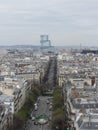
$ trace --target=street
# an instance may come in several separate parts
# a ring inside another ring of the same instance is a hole
[[[48,100],[49,101],[47,104],[47,99],[51,98],[50,97],[42,96],[39,97],[40,100],[36,107],[36,110],[33,110],[31,115],[33,115],[30,117],[36,117],[36,118],[35,120],[29,119],[29,120],[26,126],[26,130],[48,130],[52,129],[50,127],[50,120],[48,120],[48,122],[43,125],[40,125],[36,120],[40,115],[44,115],[48,116],[49,119],[51,119],[51,115],[52,101]],[[45,85],[46,85],[47,89],[47,90],[51,90],[55,87],[56,83],[56,58],[52,58],[50,61],[50,65],[48,69],[50,69],[46,72],[48,72],[46,75],[45,79],[43,80]]]
[[[40,99],[40,100],[38,104],[38,110],[33,110],[32,112],[32,116],[36,116],[36,118],[41,115],[47,115],[50,119],[51,115],[51,110],[50,112],[49,107],[51,103],[51,101],[49,101],[48,105],[47,103],[47,99],[50,97],[44,97],[42,96],[38,98]],[[34,120],[33,122],[31,119],[29,119],[27,125],[26,130],[50,130],[49,127],[49,122],[51,121],[49,121],[44,125],[43,126],[39,124],[34,124]]]
[[[56,58],[52,58],[54,59],[51,59],[51,65],[49,70],[47,82],[49,84],[47,85],[48,89],[50,89],[51,90],[52,88],[53,90],[56,84],[56,67],[57,63],[56,62]]]
[[[43,84],[46,84],[46,89],[48,90],[52,90],[56,87],[57,79],[57,62],[56,57],[52,57],[51,59],[50,57],[49,65],[47,69],[46,74],[43,80]]]

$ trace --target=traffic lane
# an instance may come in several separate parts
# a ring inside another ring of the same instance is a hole
[[[41,115],[42,114],[47,114],[45,115],[50,116],[49,105],[48,103],[47,105],[47,99],[51,98],[49,97],[43,97],[45,98],[41,97],[40,101],[41,99],[41,101],[39,105],[38,111],[36,111],[37,116]]]
[[[33,110],[32,114],[37,116],[38,115],[42,113],[45,113],[46,111],[46,99],[47,101],[46,97],[45,99],[41,97],[40,98],[40,102],[35,104],[38,104],[37,107],[38,105],[38,109],[37,110]]]
[[[51,115],[49,109],[49,104],[47,104],[47,99],[50,97],[40,97],[40,102],[39,107],[37,112],[36,110],[36,116],[38,116],[42,114],[47,114],[45,115],[50,116]],[[48,129],[48,125],[50,124],[45,124],[44,127],[46,129]],[[40,129],[40,124],[39,127]]]
[[[29,120],[28,126],[26,130],[39,130],[40,126],[39,125],[35,125],[34,122],[35,121]],[[40,108],[41,104],[40,106],[41,102],[40,100],[38,107],[39,107],[37,111],[33,110],[31,115],[35,117],[37,117],[39,112],[38,112]]]
[[[45,110],[43,113],[41,108],[40,110],[39,114],[40,113],[46,114],[49,118],[50,118],[52,114],[52,113],[49,109],[50,103],[51,102],[53,101],[49,98],[51,97],[45,97],[43,98],[42,96],[42,102],[44,102],[44,106],[43,104],[40,105],[45,107],[44,111]],[[48,121],[48,123],[43,126],[44,128],[42,129],[49,130],[49,125],[50,121]],[[48,98],[50,102],[48,103],[47,102]],[[44,107],[40,107],[42,108]]]
[[[47,112],[47,107],[46,103],[47,97],[40,97],[40,102],[39,107],[37,113],[37,115],[44,114]]]
[[[28,126],[26,130],[39,130],[39,126],[38,125],[34,125],[34,122],[31,120],[30,119]]]
[[[38,106],[38,110],[37,111],[33,111],[33,114],[37,115],[36,116],[36,117],[42,114],[46,114],[47,116],[51,116],[51,112],[49,110],[49,104],[47,104],[47,99],[50,97],[40,97],[40,101]],[[41,126],[39,125],[34,125],[34,121],[30,120],[28,125],[28,129],[26,130],[40,130],[41,128]],[[43,126],[47,129],[48,129],[48,125],[50,124],[46,124]]]

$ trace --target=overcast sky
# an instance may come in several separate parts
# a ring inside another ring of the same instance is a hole
[[[86,45],[97,45],[98,43],[98,0],[0,0],[0,45],[4,45],[29,44],[36,45],[40,44],[40,35],[43,34],[47,34],[49,35],[49,39],[52,41],[52,45],[81,45],[79,44]]]

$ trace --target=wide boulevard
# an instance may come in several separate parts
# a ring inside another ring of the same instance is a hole
[[[51,110],[49,110],[49,108],[52,102],[50,100],[48,104],[47,102],[47,99],[51,98],[49,97],[43,96],[38,98],[40,99],[40,100],[38,104],[38,109],[36,110],[32,110],[32,114],[31,112],[32,118],[34,116],[39,117],[40,115],[44,115],[44,114],[48,116],[49,117],[49,121],[42,126],[43,125],[38,124],[34,124],[35,121],[33,120],[32,122],[32,119],[29,119],[27,125],[26,130],[50,130],[50,125],[49,127],[51,116]]]

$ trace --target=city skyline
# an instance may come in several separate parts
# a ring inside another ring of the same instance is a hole
[[[98,1],[96,0],[44,0],[13,0],[15,1],[11,0],[10,1],[4,0],[2,1],[0,0],[0,19],[1,17],[0,24],[0,45],[28,45],[26,44],[33,45],[40,45],[40,35],[43,34],[48,34],[50,39],[52,43],[52,45],[56,46],[63,45],[61,46],[76,45],[80,45],[93,46],[97,46],[98,38],[98,9]]]

